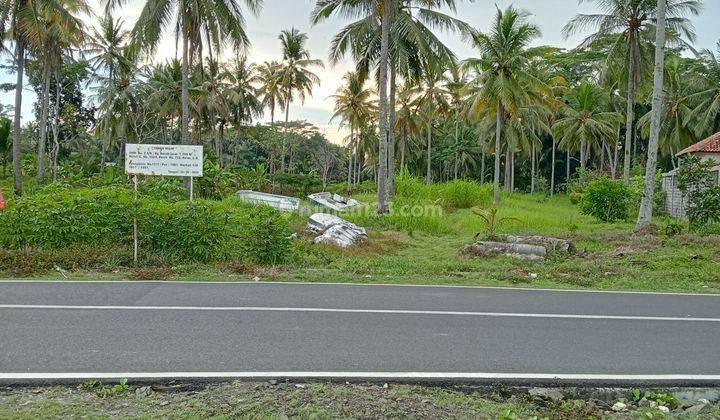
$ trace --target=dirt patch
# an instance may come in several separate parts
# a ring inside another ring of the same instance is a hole
[[[720,246],[720,235],[713,235],[703,236],[692,234],[684,234],[676,237],[680,244],[685,245],[695,245],[707,247],[708,246]]]
[[[500,383],[493,386],[426,386],[376,383],[301,383],[270,380],[262,382],[144,384],[117,388],[113,385],[95,383],[91,386],[71,387],[15,388],[0,388],[0,418],[125,418],[129,417],[154,418],[352,418],[373,419],[396,418],[551,418],[556,419],[603,418],[658,418],[661,410],[634,402],[629,389],[579,389],[509,388]],[[699,409],[697,418],[713,418],[719,413],[716,405],[709,404],[700,408],[697,401],[682,399],[678,392],[678,410]],[[624,412],[613,412],[613,404],[620,400],[626,401]],[[112,389],[107,392],[98,392],[103,389]]]
[[[156,267],[143,267],[131,269],[129,272],[129,278],[132,280],[167,280],[173,276],[174,272],[173,267],[165,266],[158,266]]]

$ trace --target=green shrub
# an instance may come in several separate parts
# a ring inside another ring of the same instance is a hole
[[[671,237],[683,234],[685,230],[685,224],[680,221],[675,220],[671,220],[663,226],[663,232],[666,236]]]
[[[75,245],[100,245],[112,243],[122,243],[131,240],[132,224],[132,191],[114,187],[94,189],[64,190],[57,189],[44,191],[34,195],[27,195],[18,199],[13,207],[0,214],[0,246],[16,249],[28,246],[46,249],[55,249]]]
[[[698,231],[707,225],[720,224],[720,185],[718,185],[718,173],[711,171],[715,164],[711,159],[703,161],[700,157],[691,156],[684,159],[680,166],[678,177],[678,188],[687,195],[688,199],[686,214],[693,230]]]
[[[406,172],[396,177],[396,197],[417,201],[425,200],[434,204],[440,204],[446,208],[455,209],[462,209],[471,208],[477,206],[486,205],[490,203],[492,191],[489,185],[482,185],[475,182],[464,180],[455,180],[447,183],[433,184],[429,185],[419,178],[411,176]]]
[[[589,183],[584,191],[582,200],[580,204],[581,213],[593,216],[605,222],[612,222],[627,219],[629,210],[628,199],[630,192],[628,186],[621,181],[614,181],[607,177],[603,177]]]
[[[491,190],[487,187],[474,182],[462,180],[456,180],[445,184],[438,184],[439,194],[443,205],[450,208],[461,209],[465,209],[489,204],[491,200]]]
[[[166,258],[173,260],[206,262],[213,261],[248,260],[259,263],[282,263],[290,248],[290,230],[287,222],[278,211],[265,206],[250,206],[234,198],[230,198],[221,202],[198,200],[193,203],[183,202],[170,204],[166,203],[143,203],[141,211],[143,222],[140,227],[143,245]]]
[[[128,248],[132,243],[133,214],[137,214],[142,254],[149,253],[161,260],[206,262],[217,261],[244,260],[260,263],[281,263],[290,251],[290,231],[287,220],[277,211],[268,207],[256,207],[245,204],[233,197],[223,201],[199,200],[193,203],[186,201],[171,203],[152,197],[142,196],[135,211],[132,190],[109,187],[90,190],[58,190],[22,197],[11,207],[0,213],[0,249],[21,250],[29,247],[49,251],[62,250],[77,246]],[[41,259],[49,261],[44,255],[31,255],[24,259]],[[14,254],[5,256],[5,260],[24,257]],[[37,264],[47,267],[48,263]]]

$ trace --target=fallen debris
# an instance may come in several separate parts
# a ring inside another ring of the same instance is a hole
[[[365,229],[336,216],[323,213],[315,213],[309,219],[307,229],[309,232],[320,235],[314,239],[313,243],[318,244],[327,244],[344,248],[349,248],[368,239],[367,233]]]
[[[309,195],[308,198],[313,204],[338,212],[343,212],[360,207],[360,203],[353,199],[349,199],[339,195],[328,192],[322,192]]]
[[[503,255],[523,260],[544,260],[548,253],[546,248],[542,246],[517,243],[507,243],[499,242],[481,241],[473,244],[463,246],[459,251],[460,255],[466,257],[487,257]]]
[[[538,236],[524,236],[502,235],[499,237],[502,242],[533,245],[545,247],[548,253],[562,253],[566,254],[575,252],[576,248],[572,242],[568,240],[550,237]]]
[[[236,196],[242,200],[250,203],[269,206],[277,209],[283,211],[291,212],[298,211],[300,207],[300,200],[296,198],[272,194],[248,190],[241,190],[236,192]]]

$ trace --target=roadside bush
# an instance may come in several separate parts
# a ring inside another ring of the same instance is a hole
[[[612,222],[627,219],[629,210],[628,199],[630,192],[628,186],[621,181],[614,181],[607,177],[605,177],[590,182],[585,189],[582,200],[580,204],[581,213],[593,216],[605,222]]]
[[[154,259],[185,262],[200,262],[244,260],[260,263],[281,263],[290,251],[290,231],[287,220],[277,211],[268,207],[252,207],[232,197],[224,201],[197,200],[194,204],[186,201],[171,203],[152,197],[140,197],[136,213],[131,190],[109,187],[90,190],[60,190],[22,197],[11,207],[0,213],[0,248],[19,250],[30,248],[48,251],[59,251],[79,246],[126,249],[132,242],[132,215],[137,214],[140,232],[141,248],[142,253],[151,253]],[[26,258],[42,258],[34,254]],[[44,268],[49,264],[37,262]],[[71,263],[63,268],[73,268]]]
[[[687,196],[688,202],[686,212],[692,230],[700,231],[703,227],[714,224],[720,224],[720,185],[718,185],[718,174],[711,169],[715,164],[709,160],[704,161],[695,155],[683,159],[678,176],[678,187]]]
[[[185,202],[171,204],[165,203],[143,203],[142,209],[141,240],[155,252],[170,260],[206,262],[213,261],[248,260],[259,263],[281,263],[290,249],[290,230],[287,222],[278,211],[265,206],[250,206],[234,198],[230,198],[221,202],[199,200],[193,203]]]
[[[73,245],[98,245],[127,242],[131,237],[132,227],[132,191],[114,187],[94,189],[64,190],[59,189],[45,190],[37,194],[24,196],[18,199],[13,206],[0,214],[0,246],[15,249],[30,247],[46,249],[56,249]]]

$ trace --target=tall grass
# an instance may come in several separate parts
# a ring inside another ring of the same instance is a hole
[[[418,201],[428,201],[442,206],[448,209],[464,209],[476,206],[484,206],[489,204],[491,200],[491,186],[487,185],[482,185],[475,182],[464,180],[455,180],[447,183],[435,184],[427,184],[419,178],[411,176],[406,172],[397,177],[396,182],[397,190],[397,197]]]

